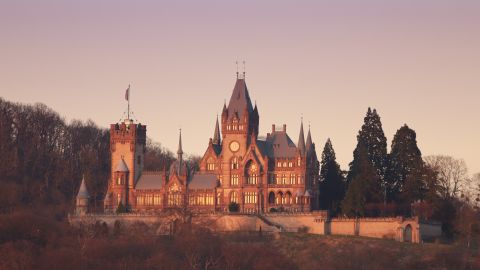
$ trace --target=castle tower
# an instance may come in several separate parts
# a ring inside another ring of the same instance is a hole
[[[144,165],[144,157],[146,141],[146,126],[134,123],[133,119],[126,119],[123,123],[111,124],[110,131],[111,169],[111,179],[105,200],[105,211],[114,211],[121,201],[128,209],[134,202],[129,198],[133,198],[133,191],[134,187],[141,175]]]
[[[82,181],[76,199],[76,206],[75,213],[78,215],[84,215],[87,213],[88,209],[89,194],[87,190],[84,177],[83,176]]]

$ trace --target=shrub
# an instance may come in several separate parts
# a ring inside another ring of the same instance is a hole
[[[240,207],[238,203],[232,202],[228,205],[229,212],[239,212]]]

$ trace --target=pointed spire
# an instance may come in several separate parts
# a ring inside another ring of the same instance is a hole
[[[179,131],[179,143],[177,153],[179,162],[180,161],[182,160],[183,153],[182,144],[181,129]]]
[[[303,122],[303,118],[302,116],[301,123],[299,138],[298,144],[297,146],[300,151],[300,152],[303,156],[305,153],[305,140],[304,133]]]
[[[84,176],[83,175],[81,185],[79,191],[77,195],[77,198],[83,199],[87,199],[89,198],[89,194],[86,187],[85,180]]]
[[[308,133],[306,143],[306,150],[308,154],[310,152],[313,145],[313,144],[311,136],[310,123],[309,125]]]
[[[213,139],[213,144],[220,145],[221,143],[221,139],[220,130],[219,126],[218,115],[217,116],[215,128]]]
[[[253,112],[253,106],[249,94],[246,84],[244,79],[237,79],[229,102],[228,107],[223,108],[228,110],[228,117],[230,118],[235,114],[233,113],[237,113],[239,119],[243,119],[244,115],[243,115],[245,111],[249,114]]]

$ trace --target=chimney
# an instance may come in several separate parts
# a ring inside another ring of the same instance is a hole
[[[287,125],[285,123],[283,126],[283,132],[285,132],[286,134],[286,129]]]
[[[272,124],[272,133],[275,133],[275,124]]]

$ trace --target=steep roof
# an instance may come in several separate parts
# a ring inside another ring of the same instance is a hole
[[[297,148],[291,139],[286,132],[282,131],[275,131],[267,137],[267,142],[271,145],[270,150],[269,156],[275,158],[292,158],[296,156],[296,152]]]
[[[122,157],[122,159],[117,163],[117,165],[115,171],[118,172],[129,172],[129,170],[125,162]]]
[[[308,153],[312,150],[313,144],[311,136],[310,126],[309,128],[306,142],[306,152]]]
[[[253,108],[251,100],[249,96],[248,90],[244,79],[238,78],[236,81],[230,101],[228,107],[228,114],[230,119],[237,113],[239,119],[243,119],[243,114],[246,108],[249,114],[253,112]]]
[[[89,194],[87,190],[84,177],[83,176],[82,181],[79,190],[78,195],[77,193],[77,198],[83,199],[87,199],[89,198]]]
[[[217,187],[218,179],[216,175],[210,174],[195,174],[192,178],[188,185],[188,189],[213,189]]]
[[[218,116],[217,116],[215,128],[213,139],[212,141],[214,145],[220,145],[221,143],[221,138],[219,125]]]
[[[163,172],[143,172],[143,173],[137,183],[135,189],[140,190],[150,190],[161,189],[162,187],[162,176]]]
[[[306,148],[305,144],[304,131],[303,125],[303,121],[302,119],[300,130],[298,145],[298,149],[299,149],[302,155],[306,154],[305,153]]]

